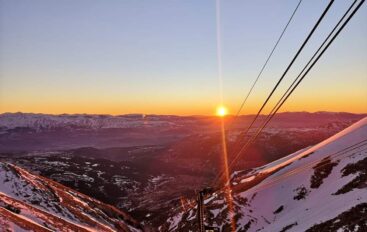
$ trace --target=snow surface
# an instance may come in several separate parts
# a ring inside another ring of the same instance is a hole
[[[350,127],[314,146],[306,148],[259,168],[254,169],[249,172],[237,172],[232,175],[233,180],[236,184],[233,190],[234,206],[236,214],[240,216],[237,222],[237,231],[244,230],[245,224],[250,224],[248,231],[279,231],[292,224],[296,224],[286,231],[304,231],[316,224],[332,219],[356,205],[367,201],[367,191],[365,187],[353,189],[343,194],[334,194],[340,189],[354,179],[359,173],[342,176],[342,170],[349,164],[353,164],[367,157],[367,118],[364,118]],[[218,200],[223,198],[224,194],[218,191],[217,197],[206,200],[206,209],[213,214],[211,225],[217,224],[221,227],[230,221],[228,213],[226,218],[220,218],[221,212],[227,211],[227,205],[223,202],[223,208],[218,211],[218,207],[211,209],[211,205],[217,205]],[[311,188],[311,179],[315,174],[315,166],[327,158],[334,164],[328,176],[322,180],[322,184],[318,187]],[[184,224],[190,223],[195,224],[195,216],[191,222],[179,220],[185,212],[180,212],[171,218],[173,222],[170,231],[181,231],[177,227],[180,222]],[[295,199],[301,188],[305,189],[305,195],[303,199]],[[250,182],[254,182],[253,187],[246,187]],[[194,214],[194,208],[185,213]],[[264,179],[256,182],[260,176]],[[247,199],[245,202],[238,199]]]
[[[10,206],[20,211],[11,218],[17,218],[17,221],[12,222],[4,228],[0,226],[0,230],[9,228],[12,224],[16,224],[21,227],[20,222],[25,223],[32,228],[37,226],[41,228],[45,227],[54,228],[58,231],[114,231],[118,230],[127,231],[141,231],[141,229],[135,228],[138,224],[126,214],[111,206],[107,205],[43,177],[32,174],[14,165],[0,162],[0,207],[3,211],[0,211],[0,218],[6,218],[6,214],[14,214],[9,207]],[[123,220],[129,220],[128,224]],[[115,215],[110,217],[106,215]]]

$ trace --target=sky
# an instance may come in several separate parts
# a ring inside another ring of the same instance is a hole
[[[121,114],[137,113],[150,114],[211,115],[221,101],[221,91],[224,104],[230,113],[235,113],[252,84],[297,4],[299,0],[221,0],[219,5],[220,21],[217,25],[216,0],[112,0],[108,1],[92,0],[0,0],[0,112],[25,112],[59,114],[64,113]],[[367,8],[365,3],[280,111],[337,111],[367,113]],[[329,1],[303,0],[295,16],[243,110],[242,114],[256,113]],[[330,11],[289,73],[264,112],[268,111],[295,77],[352,1],[348,0],[336,0]],[[217,74],[219,64],[222,69],[221,75]]]

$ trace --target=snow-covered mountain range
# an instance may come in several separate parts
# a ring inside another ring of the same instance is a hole
[[[24,113],[5,113],[0,115],[0,152],[27,152],[39,150],[50,150],[48,151],[71,149],[82,147],[104,148],[113,147],[125,147],[151,145],[165,145],[173,143],[191,135],[219,132],[220,118],[212,116],[186,116],[164,115],[146,115],[136,114],[112,116],[113,115],[65,114],[59,115]],[[323,133],[335,133],[366,116],[362,114],[323,112],[310,113],[306,112],[291,112],[287,113],[279,113],[266,131],[273,134],[282,131],[305,132],[311,130]],[[248,126],[254,115],[244,115],[236,118],[231,116],[225,117],[226,125],[231,124],[234,134],[242,132]],[[259,121],[261,121],[264,116],[260,116]]]
[[[123,128],[137,128],[141,127],[148,128],[156,128],[161,127],[166,128],[173,127],[194,126],[212,125],[212,121],[217,119],[210,116],[186,116],[164,115],[151,115],[137,114],[119,115],[115,116],[111,115],[79,114],[63,114],[57,115],[47,114],[25,113],[6,113],[0,114],[0,129],[7,130],[18,128],[29,128],[38,131],[62,128],[69,129],[100,129]],[[357,114],[333,112],[318,112],[314,113],[302,112],[290,112],[288,113],[279,113],[276,120],[282,124],[281,128],[286,124],[291,124],[296,127],[308,126],[312,125],[323,124],[330,122],[338,122],[355,121],[367,115]],[[236,119],[237,123],[245,127],[248,122],[252,119],[253,115],[243,115]],[[227,118],[231,121],[231,115]]]
[[[262,167],[234,172],[231,181],[231,193],[233,201],[234,217],[236,231],[306,231],[310,232],[317,231],[367,231],[367,117],[317,145],[299,151]],[[219,190],[205,200],[206,210],[206,224],[218,227],[223,231],[230,231],[231,219],[224,190]],[[197,209],[193,203],[172,211],[171,217],[167,219],[166,223],[160,227],[160,231],[197,231]]]
[[[22,113],[5,113],[0,115],[0,127],[12,129],[19,127],[24,127],[39,130],[61,128],[77,129],[86,128],[90,129],[113,128],[127,128],[144,127],[175,126],[172,119],[176,116],[161,116],[151,115],[147,116],[140,114],[123,115],[119,116],[83,114],[66,114],[56,115],[44,114]]]
[[[28,172],[23,169],[11,164],[0,162],[0,231],[86,231],[118,231],[135,232],[142,231],[142,227],[133,219],[125,213],[112,206],[103,203],[48,179]]]

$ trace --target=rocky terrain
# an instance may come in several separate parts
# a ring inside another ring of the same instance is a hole
[[[11,164],[0,162],[0,227],[1,231],[102,231],[142,231],[143,227],[136,221],[127,214],[114,207],[96,200],[78,192],[46,178],[31,173],[23,169]]]

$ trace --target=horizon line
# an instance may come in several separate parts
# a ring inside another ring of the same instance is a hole
[[[137,113],[115,114],[110,114],[88,113],[61,113],[59,114],[55,113],[27,112],[18,111],[16,112],[0,112],[0,115],[13,114],[37,115],[61,116],[81,116],[85,115],[104,116],[110,116],[114,117],[123,116],[131,116],[135,115],[137,116],[141,115],[142,116],[168,116],[189,117],[219,117],[214,114],[191,114],[193,115],[187,114],[166,114],[144,113]],[[277,113],[279,114],[292,113],[307,113],[311,114],[324,113],[330,113],[341,114],[345,113],[348,114],[363,115],[367,115],[367,112],[360,113],[360,112],[335,111],[328,111],[322,110],[320,111],[284,111]],[[241,114],[237,116],[252,116],[256,114],[254,113],[250,113],[252,114]],[[234,117],[237,115],[233,114],[229,114],[225,116],[228,117]],[[266,114],[259,114],[262,116],[268,115]]]

